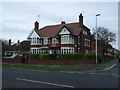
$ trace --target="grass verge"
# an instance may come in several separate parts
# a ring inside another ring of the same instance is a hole
[[[51,71],[86,71],[87,69],[76,68],[62,67],[54,67],[44,66],[40,66],[26,65],[20,65],[6,64],[2,64],[2,67],[5,68],[12,68],[19,69],[23,69],[27,70],[25,69],[30,70],[38,70]]]

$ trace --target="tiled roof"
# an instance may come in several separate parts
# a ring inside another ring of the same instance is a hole
[[[19,44],[15,44],[10,47],[10,51],[20,51],[24,52],[25,51],[29,51],[30,49],[30,42],[28,41],[23,41],[18,45]]]
[[[79,26],[79,22],[77,22],[75,23],[61,24],[56,25],[46,26],[38,30],[35,30],[37,34],[41,37],[55,37],[60,31],[63,27],[69,28],[68,29],[72,34],[76,36],[80,33],[81,29]],[[84,28],[90,29],[88,28],[87,27],[83,25],[83,29]]]

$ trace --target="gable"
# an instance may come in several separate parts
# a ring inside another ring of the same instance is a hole
[[[64,29],[63,27],[59,33],[59,35],[64,34],[70,34],[70,32],[65,26]]]
[[[32,31],[29,35],[28,38],[34,38],[39,37],[37,33],[33,30]]]

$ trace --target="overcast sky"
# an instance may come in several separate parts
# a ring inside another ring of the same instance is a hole
[[[45,2],[41,3],[37,2],[33,3],[34,2],[3,2],[2,5],[2,38],[8,39],[12,39],[13,42],[17,42],[17,40],[21,40],[19,41],[25,40],[30,32],[34,27],[34,22],[37,20],[41,21],[40,22],[40,28],[45,27],[43,26],[59,24],[61,23],[61,20],[63,20],[67,23],[79,22],[79,15],[82,11],[83,13],[84,19],[84,23],[87,27],[91,29],[95,27],[96,20],[95,18],[97,13],[98,13],[102,14],[98,17],[98,26],[103,26],[108,28],[113,32],[118,33],[118,3],[116,2],[94,2],[62,2],[64,3],[56,2],[57,3],[51,2]],[[115,44],[114,42],[114,47],[117,48],[117,43]],[[40,15],[40,18],[38,18],[38,15]]]

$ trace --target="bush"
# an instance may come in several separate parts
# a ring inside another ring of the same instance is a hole
[[[42,60],[49,60],[50,58],[49,54],[39,54],[39,59]]]
[[[56,59],[61,60],[78,60],[83,58],[83,54],[71,53],[73,54],[60,54],[58,58]]]
[[[27,55],[28,55],[28,56],[32,54],[33,53],[27,52],[23,52],[19,54],[25,56]]]
[[[96,57],[96,55],[94,54],[86,54],[85,53],[84,58],[89,59],[95,59]]]
[[[84,58],[89,59],[96,59],[96,54],[86,54],[85,53]],[[108,55],[97,55],[97,58],[100,59],[104,59],[108,58]]]

